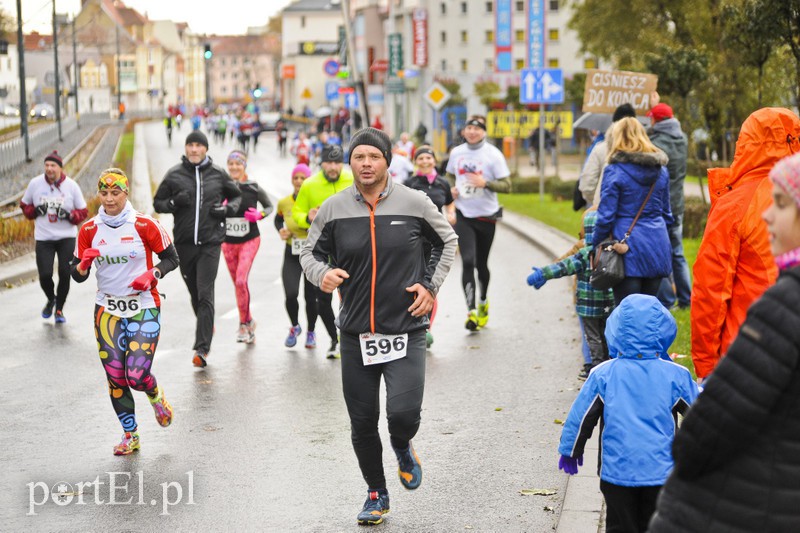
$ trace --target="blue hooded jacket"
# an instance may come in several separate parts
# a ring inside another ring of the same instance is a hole
[[[656,486],[664,484],[673,467],[671,446],[677,427],[677,413],[684,413],[697,396],[698,388],[687,368],[670,361],[667,351],[677,333],[677,326],[671,314],[653,296],[634,294],[625,298],[608,318],[605,332],[611,358],[593,369],[571,408],[563,429],[559,449],[561,455],[576,457],[583,455],[585,444],[601,416],[604,424],[601,437],[600,479],[621,486]]]
[[[607,238],[622,240],[655,181],[655,187],[627,242],[631,250],[623,256],[626,277],[660,278],[668,276],[672,270],[672,249],[667,228],[674,222],[670,207],[669,188],[669,175],[666,166],[668,159],[661,150],[655,153],[633,152],[615,152],[603,172],[597,220],[595,227],[595,246]]]

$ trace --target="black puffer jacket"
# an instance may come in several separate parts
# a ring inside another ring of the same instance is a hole
[[[800,525],[800,266],[783,272],[775,285],[751,306],[736,339],[707,382],[705,389],[691,408],[673,443],[675,469],[662,490],[649,531],[654,533],[693,532],[714,533],[799,532]]]
[[[221,167],[214,165],[209,156],[200,165],[194,165],[184,156],[181,163],[171,168],[165,175],[155,194],[153,205],[157,213],[172,213],[174,217],[173,235],[175,244],[222,244],[226,235],[225,216],[232,216],[239,209],[241,192],[236,184]],[[222,204],[224,200],[228,201],[225,215],[217,218],[211,214],[212,207]],[[185,191],[190,198],[187,206],[176,206],[174,200],[181,191]]]

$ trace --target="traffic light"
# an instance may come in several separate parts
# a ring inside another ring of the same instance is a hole
[[[211,48],[211,44],[209,43],[205,43],[204,48],[204,57],[207,61],[211,59],[213,54]]]
[[[257,84],[254,88],[252,93],[254,98],[256,99],[260,98],[263,94],[263,90],[261,89],[260,84]]]

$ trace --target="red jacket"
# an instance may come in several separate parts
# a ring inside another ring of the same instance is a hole
[[[697,376],[705,378],[709,375],[735,338],[751,303],[776,281],[778,272],[771,250],[766,225],[761,216],[772,203],[772,186],[767,175],[777,161],[800,150],[800,118],[786,108],[764,108],[751,114],[742,126],[731,168],[708,169],[708,177],[711,206],[703,238],[694,267],[694,280],[691,311],[692,337],[692,356]]]

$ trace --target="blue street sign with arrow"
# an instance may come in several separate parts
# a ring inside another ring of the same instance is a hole
[[[359,106],[359,100],[357,91],[352,93],[345,94],[345,109],[357,109]]]
[[[563,70],[556,68],[536,68],[532,69],[522,69],[520,76],[521,83],[520,88],[520,103],[525,104],[560,104],[564,102],[564,91]]]

